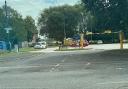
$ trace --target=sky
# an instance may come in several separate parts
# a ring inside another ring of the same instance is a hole
[[[32,16],[36,21],[39,15],[42,10],[51,6],[54,6],[66,4],[72,5],[76,4],[79,0],[7,0],[7,4],[16,10],[21,14],[22,14],[23,17],[27,16],[25,15],[29,15]],[[4,1],[6,0],[0,0],[0,6],[3,6],[4,5]]]

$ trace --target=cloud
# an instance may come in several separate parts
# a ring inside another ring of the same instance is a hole
[[[23,15],[24,18],[26,15],[30,15],[35,19],[37,19],[38,14],[39,16],[40,11],[51,6],[61,5],[66,4],[72,5],[76,3],[78,0],[7,0],[7,4],[16,10]],[[4,0],[0,0],[0,6],[4,5]]]

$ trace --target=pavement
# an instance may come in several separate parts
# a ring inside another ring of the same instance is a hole
[[[43,53],[41,52],[46,53],[56,52],[54,51],[60,47],[51,47],[53,48],[49,48],[37,51],[30,51],[33,53]]]
[[[98,50],[111,50],[120,49],[120,44],[118,43],[116,44],[98,44],[90,45],[87,47],[85,48],[90,48]],[[128,43],[125,43],[124,45],[124,49],[128,49]]]
[[[128,89],[128,50],[114,50],[95,49],[91,50],[74,51],[66,52],[46,52],[19,54],[15,56],[5,57],[0,58],[0,89]]]
[[[120,44],[118,43],[117,44],[94,44],[94,45],[89,45],[90,46],[84,47],[85,50],[116,50],[116,49],[120,49]],[[52,48],[47,48],[47,49],[44,49],[39,51],[31,51],[32,53],[42,53],[43,52],[43,53],[51,53],[51,52],[61,52],[61,51],[54,51],[60,47],[52,47]],[[126,43],[124,44],[124,49],[128,49],[128,43]],[[79,47],[68,47],[68,49],[75,49],[75,48],[78,49]],[[78,50],[74,50],[74,51],[78,51]],[[66,52],[70,52],[70,51],[66,51]],[[65,52],[64,50],[63,52]],[[80,50],[79,50],[80,51]]]

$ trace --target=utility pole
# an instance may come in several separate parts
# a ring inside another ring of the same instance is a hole
[[[66,38],[66,34],[65,27],[65,16],[64,18],[64,38]]]
[[[65,21],[65,15],[64,13],[64,45],[66,45],[66,28],[65,30],[66,25],[65,24],[66,24]]]
[[[5,10],[6,22],[6,27],[8,27],[8,17],[7,6],[7,1],[5,0]]]
[[[5,0],[5,18],[6,16],[5,24],[5,28],[3,29],[5,29],[8,36],[7,39],[9,47],[9,51],[11,51],[11,47],[10,38],[9,33],[10,35],[10,30],[11,30],[13,29],[9,27],[8,16],[7,3],[7,1]]]

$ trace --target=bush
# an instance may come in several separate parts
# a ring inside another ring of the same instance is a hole
[[[119,34],[117,33],[113,33],[109,34],[108,33],[104,34],[99,34],[87,35],[86,38],[89,42],[90,41],[92,36],[92,40],[96,41],[101,40],[104,42],[102,43],[118,43],[119,41]],[[97,42],[92,42],[95,43]]]

